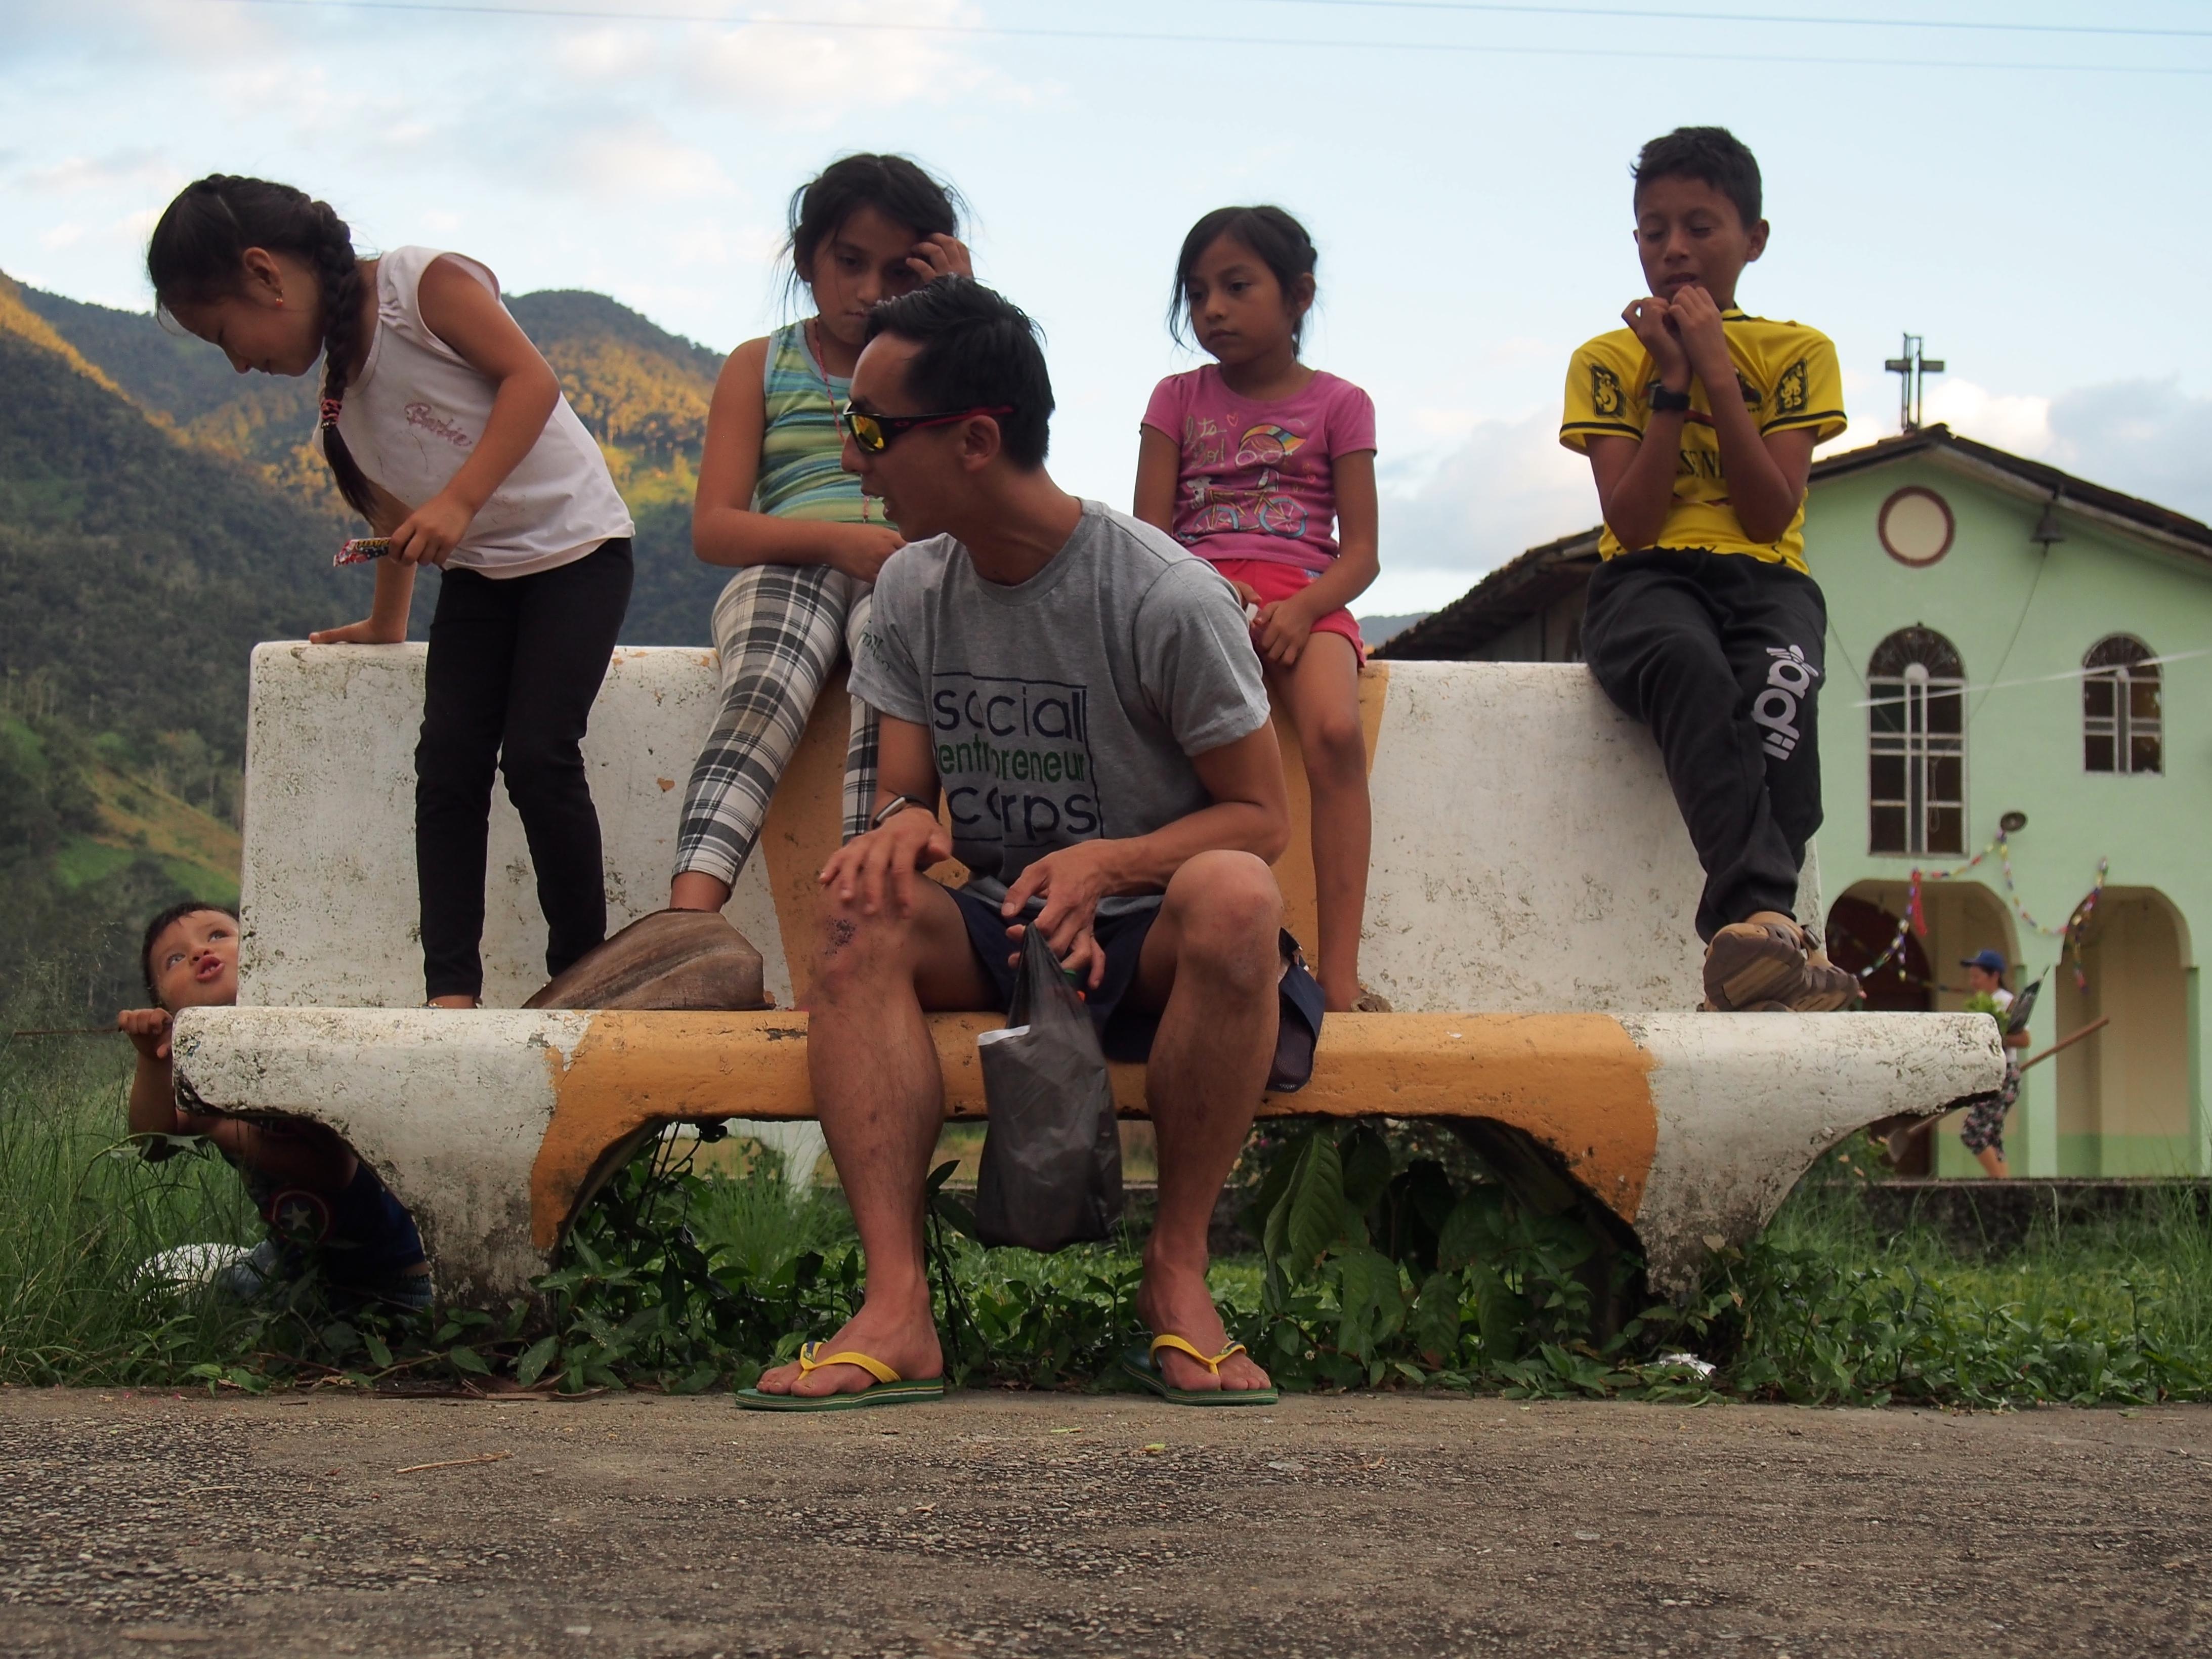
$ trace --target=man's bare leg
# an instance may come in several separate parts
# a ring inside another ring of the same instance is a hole
[[[922,1199],[928,1164],[943,1120],[941,1078],[922,1009],[988,1007],[994,1000],[973,959],[963,921],[953,900],[933,882],[919,881],[914,914],[902,921],[881,914],[871,917],[826,894],[809,994],[809,1062],[817,1111],[859,1231],[867,1268],[863,1308],[824,1345],[826,1353],[854,1349],[878,1358],[907,1378],[936,1377],[943,1369],[924,1261]],[[862,1390],[875,1380],[855,1365],[836,1365],[803,1374],[794,1362],[764,1374],[758,1385],[763,1392],[817,1395]]]
[[[1171,880],[1145,946],[1136,991],[1147,1004],[1165,1006],[1147,1067],[1147,1098],[1158,1141],[1160,1176],[1157,1220],[1146,1248],[1137,1311],[1155,1334],[1175,1334],[1210,1354],[1228,1345],[1225,1330],[1206,1283],[1208,1230],[1215,1202],[1249,1133],[1274,1049],[1278,1017],[1279,890],[1266,864],[1248,854],[1215,850],[1190,859]],[[1163,1349],[1157,1362],[1170,1385],[1186,1389],[1252,1390],[1268,1386],[1266,1371],[1246,1355],[1224,1363],[1218,1377],[1186,1355]]]

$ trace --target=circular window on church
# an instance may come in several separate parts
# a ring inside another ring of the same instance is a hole
[[[1947,501],[1935,490],[1913,484],[1898,489],[1885,501],[1879,512],[1877,527],[1882,546],[1891,557],[1909,567],[1922,568],[1936,563],[1950,549],[1955,534],[1955,522]]]

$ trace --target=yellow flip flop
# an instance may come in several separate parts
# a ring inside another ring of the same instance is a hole
[[[1248,1352],[1243,1344],[1233,1343],[1210,1357],[1179,1335],[1166,1334],[1153,1337],[1146,1351],[1128,1350],[1119,1361],[1122,1370],[1151,1392],[1175,1405],[1198,1407],[1268,1406],[1277,1403],[1279,1395],[1274,1387],[1247,1390],[1190,1390],[1170,1385],[1158,1367],[1156,1356],[1163,1347],[1179,1352],[1198,1361],[1218,1378],[1221,1365],[1232,1357]]]
[[[816,1395],[766,1394],[753,1387],[737,1391],[733,1398],[741,1409],[794,1413],[827,1412],[943,1401],[945,1378],[908,1380],[884,1362],[854,1350],[821,1356],[822,1341],[809,1341],[803,1345],[798,1356],[802,1375],[832,1365],[851,1364],[866,1371],[877,1380],[865,1390]]]

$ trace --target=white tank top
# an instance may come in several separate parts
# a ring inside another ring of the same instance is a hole
[[[361,375],[345,392],[337,428],[365,476],[411,508],[429,501],[451,481],[483,434],[496,386],[430,331],[422,320],[417,296],[422,272],[435,260],[446,257],[498,295],[497,281],[485,266],[465,257],[416,246],[386,252],[376,263],[377,324]],[[449,564],[497,579],[551,569],[584,556],[606,539],[632,536],[634,524],[597,445],[562,395],[533,447],[490,496],[450,557]]]

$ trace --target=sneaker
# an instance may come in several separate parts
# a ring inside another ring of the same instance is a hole
[[[1784,999],[1793,1011],[1805,1012],[1838,1012],[1855,1006],[1863,994],[1856,976],[1831,963],[1824,950],[1808,952],[1798,989]]]
[[[1793,1006],[1804,984],[1808,956],[1803,933],[1794,923],[1745,921],[1722,927],[1709,943],[1704,969],[1704,983],[1708,1003],[1717,1012],[1741,1012],[1769,1001],[1785,1000]]]

